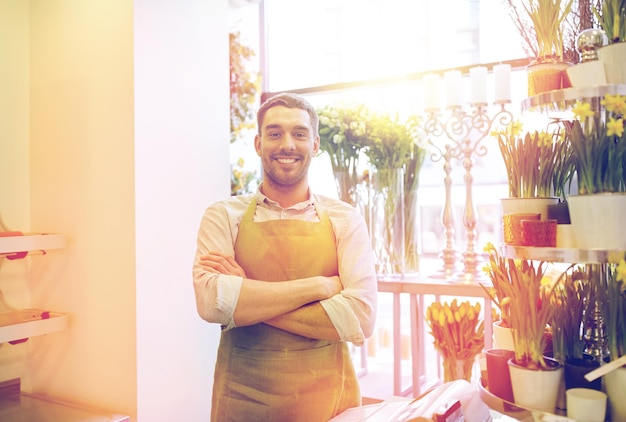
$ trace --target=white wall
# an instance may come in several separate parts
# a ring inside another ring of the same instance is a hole
[[[105,1],[65,0],[2,0],[0,10],[0,116],[0,213],[14,230],[66,233],[68,248],[4,265],[0,272],[0,287],[15,307],[32,306],[69,313],[70,326],[67,331],[31,339],[22,345],[0,347],[0,379],[19,373],[25,390],[130,415],[138,421],[208,420],[218,329],[201,321],[195,311],[191,275],[196,230],[205,206],[229,193],[228,144],[228,59],[227,0],[109,0]]]
[[[229,110],[227,1],[135,0],[135,163],[137,267],[137,326],[138,414],[141,421],[208,420],[215,354],[219,337],[218,327],[203,322],[197,315],[191,279],[191,268],[199,222],[203,211],[213,201],[229,195]]]

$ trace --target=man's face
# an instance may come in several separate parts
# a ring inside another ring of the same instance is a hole
[[[261,158],[265,176],[264,181],[279,186],[286,187],[308,182],[307,175],[312,157],[317,154],[319,147],[319,137],[314,135],[309,116],[305,110],[280,106],[275,106],[267,110],[264,117],[260,133],[255,138],[255,146],[257,153]]]

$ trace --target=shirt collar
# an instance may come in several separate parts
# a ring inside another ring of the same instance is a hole
[[[258,204],[264,204],[268,205],[272,207],[283,209],[277,202],[271,199],[262,193],[260,189],[261,185],[260,184],[255,194],[255,198]],[[308,199],[304,201],[294,204],[286,209],[303,210],[310,206],[314,206],[315,201],[309,187],[308,192]]]

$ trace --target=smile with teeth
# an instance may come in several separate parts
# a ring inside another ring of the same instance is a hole
[[[277,158],[277,161],[283,164],[291,164],[296,162],[296,159],[294,158]]]

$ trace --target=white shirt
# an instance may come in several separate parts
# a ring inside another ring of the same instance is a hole
[[[334,231],[337,243],[339,277],[344,288],[341,293],[320,302],[342,340],[352,342],[359,347],[373,332],[375,321],[377,298],[377,285],[370,239],[365,221],[355,208],[339,200],[312,194],[310,199],[285,209],[258,191],[254,194],[236,196],[220,201],[208,207],[203,216],[198,233],[197,246],[193,269],[193,277],[198,313],[205,321],[222,324],[227,329],[235,327],[233,316],[243,279],[238,276],[222,275],[206,272],[199,264],[200,257],[213,250],[234,256],[234,247],[241,219],[252,200],[256,200],[258,205],[253,221],[259,222],[280,219],[297,219],[309,221],[319,221],[314,204],[315,200],[320,210],[327,213]]]

